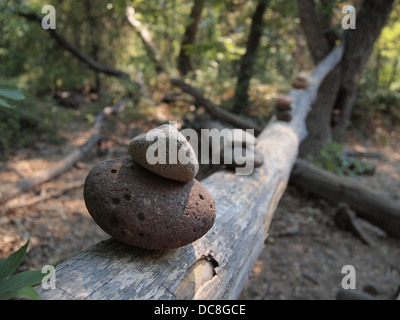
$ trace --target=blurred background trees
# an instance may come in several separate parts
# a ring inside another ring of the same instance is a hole
[[[54,0],[45,2],[57,8],[57,31],[78,50],[102,65],[120,70],[129,75],[129,79],[122,77],[113,77],[89,68],[62,47],[39,24],[20,16],[18,12],[35,14],[42,17],[41,9],[44,4],[41,0],[19,1],[3,0],[0,5],[0,85],[15,86],[27,93],[29,98],[15,102],[15,109],[0,107],[0,149],[5,157],[13,147],[29,145],[32,139],[42,138],[54,143],[58,143],[57,130],[73,119],[93,122],[93,115],[107,103],[125,96],[131,97],[132,101],[126,111],[132,121],[146,108],[156,113],[163,97],[171,91],[139,33],[127,18],[127,7],[134,8],[135,18],[147,32],[168,77],[181,77],[202,91],[209,99],[233,112],[238,113],[264,124],[273,108],[277,96],[288,91],[293,77],[301,70],[311,71],[316,60],[305,35],[304,18],[298,10],[307,1],[283,0],[258,1],[234,0],[225,1],[207,0],[182,1],[128,0],[105,1],[99,0],[72,1]],[[361,77],[351,118],[352,128],[365,135],[373,133],[372,121],[376,127],[384,123],[389,130],[400,123],[400,79],[399,75],[400,1],[394,1],[394,8],[373,49]],[[314,0],[307,3],[313,3],[330,49],[335,42],[335,35],[341,35],[341,7],[348,2],[329,0]],[[151,99],[143,97],[144,87]],[[355,1],[358,10],[363,1]],[[240,81],[244,78],[248,85],[242,86]],[[251,37],[257,30],[257,39]]]

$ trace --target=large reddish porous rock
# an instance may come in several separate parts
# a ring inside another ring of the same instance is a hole
[[[202,237],[212,226],[215,220],[216,212],[214,200],[205,187],[198,181],[193,179],[188,182],[181,182],[164,178],[149,171],[140,166],[131,158],[105,160],[91,170],[86,178],[84,189],[84,199],[89,212],[97,224],[106,232],[119,241],[135,246],[148,249],[170,249],[186,245]]]

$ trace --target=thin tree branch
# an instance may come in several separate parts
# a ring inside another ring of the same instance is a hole
[[[53,39],[56,40],[59,45],[67,51],[74,55],[78,59],[82,62],[86,64],[92,69],[99,72],[112,76],[123,78],[129,78],[128,74],[120,70],[105,66],[96,61],[80,51],[64,38],[65,37],[55,29],[48,29],[46,30]],[[17,14],[22,17],[30,21],[37,23],[41,26],[41,17],[34,13],[30,13],[18,12]]]

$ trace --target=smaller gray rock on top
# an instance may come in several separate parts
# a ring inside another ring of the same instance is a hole
[[[145,133],[139,135],[132,139],[129,145],[128,150],[135,162],[152,172],[166,178],[184,182],[189,182],[197,175],[199,168],[197,157],[192,147],[185,137],[173,126],[166,124],[153,129]]]

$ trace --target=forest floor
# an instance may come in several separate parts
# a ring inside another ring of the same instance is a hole
[[[265,246],[239,299],[335,299],[336,294],[341,288],[342,266],[353,265],[356,271],[356,286],[361,291],[365,287],[379,299],[392,299],[400,285],[400,273],[389,267],[389,263],[400,267],[400,241],[385,236],[383,232],[364,221],[360,221],[366,232],[378,244],[378,248],[371,248],[348,232],[336,228],[333,219],[334,209],[321,200],[309,196],[289,186],[284,194],[273,219]],[[87,212],[83,199],[82,186],[85,178],[90,169],[102,160],[129,155],[126,147],[133,136],[150,129],[150,125],[144,121],[129,125],[116,121],[116,126],[99,148],[95,148],[71,170],[59,177],[9,202],[0,209],[0,259],[4,259],[30,239],[30,246],[20,269],[40,269],[44,265],[69,258],[108,237],[95,223]],[[88,138],[87,123],[74,121],[60,133],[66,140],[62,145],[49,145],[43,140],[36,142],[28,148],[18,150],[6,162],[0,163],[1,192],[20,179],[30,176],[39,170],[64,157]],[[377,166],[374,176],[360,176],[356,178],[372,189],[383,192],[400,201],[400,147],[398,140],[392,139],[383,148],[376,143],[357,143],[350,140],[347,148],[360,151],[380,151],[383,157],[371,161]],[[50,194],[58,190],[61,195],[26,206],[27,201]]]

